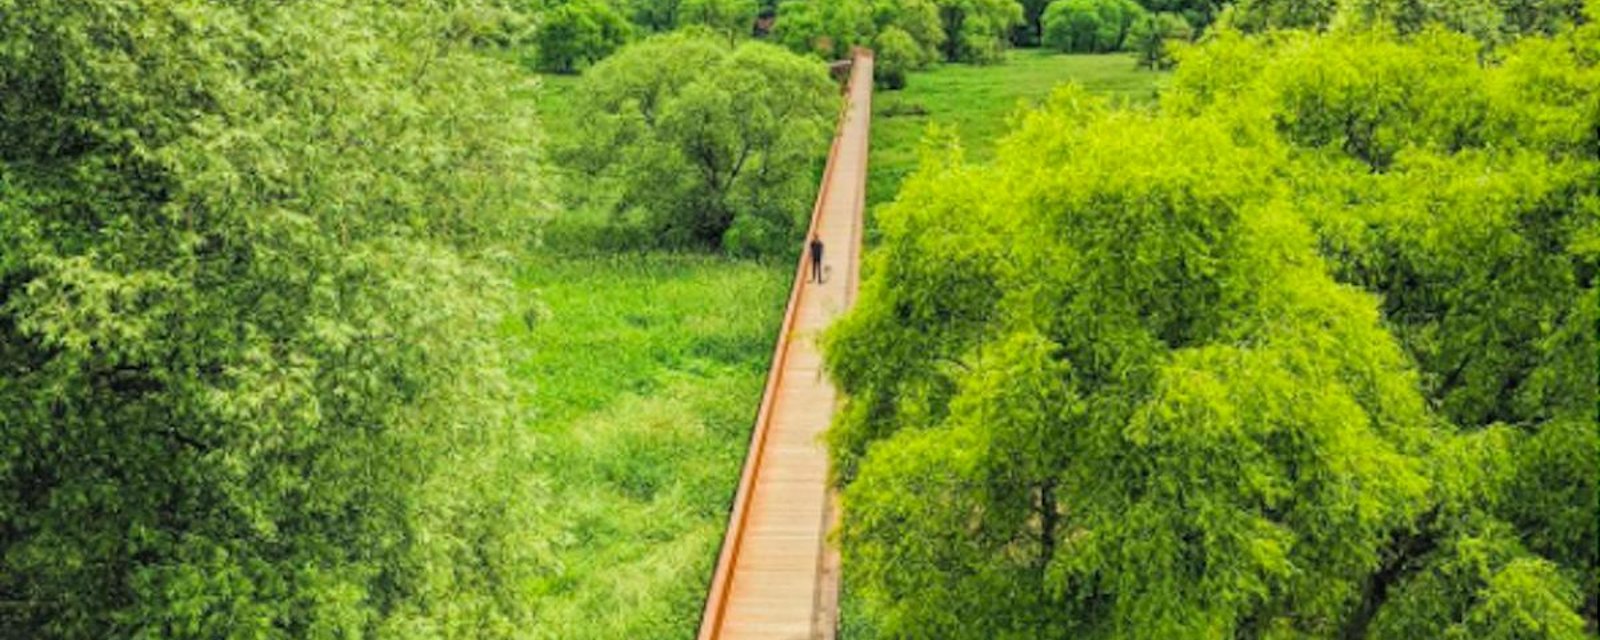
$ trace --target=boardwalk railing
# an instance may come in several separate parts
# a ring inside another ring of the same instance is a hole
[[[760,476],[778,391],[783,379],[799,306],[806,279],[807,256],[801,251],[764,391],[753,428],[751,440],[731,509],[729,522],[709,589],[698,637],[707,640],[720,637],[728,607],[734,571],[738,564],[750,517],[752,496]],[[844,91],[847,99],[841,109],[806,236],[810,237],[817,230],[832,183],[844,131],[848,121],[853,85],[863,79],[853,70]],[[855,296],[860,232],[860,219],[855,222],[854,237],[848,250],[850,258],[846,274],[848,298]],[[857,49],[852,56],[852,67],[860,69],[862,60],[871,60],[871,51]],[[858,207],[864,195],[857,195]],[[870,71],[864,81],[871,82]]]

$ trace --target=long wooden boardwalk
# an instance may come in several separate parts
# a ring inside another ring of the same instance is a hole
[[[831,421],[835,406],[835,390],[823,374],[816,339],[819,332],[853,303],[858,283],[871,105],[873,59],[870,51],[855,52],[847,89],[848,101],[833,142],[811,223],[826,247],[823,263],[829,274],[820,285],[808,281],[807,257],[802,255],[716,569],[711,584],[699,635],[702,640],[743,638],[800,639],[834,637],[837,623],[838,556],[824,541],[834,513],[833,497],[827,485],[828,458],[820,437]]]

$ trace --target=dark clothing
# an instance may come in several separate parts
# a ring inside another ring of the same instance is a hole
[[[822,271],[823,243],[818,239],[812,239],[809,244],[811,268],[813,280],[819,283],[822,281]]]

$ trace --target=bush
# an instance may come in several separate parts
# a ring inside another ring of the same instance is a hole
[[[718,38],[682,32],[657,36],[625,48],[588,71],[580,87],[573,108],[588,115],[561,146],[560,157],[594,184],[614,185],[618,193],[607,195],[615,212],[643,219],[658,246],[720,248],[733,253],[757,253],[786,247],[809,210],[815,186],[809,168],[822,155],[837,112],[837,89],[821,63],[764,43],[747,42],[735,48]]]
[[[1065,53],[1102,53],[1124,50],[1131,28],[1149,14],[1132,0],[1056,0],[1046,8],[1043,19],[1045,45]]]
[[[559,73],[572,73],[604,58],[626,43],[632,33],[632,26],[612,7],[597,0],[576,0],[547,11],[534,36],[538,54],[539,69]]]

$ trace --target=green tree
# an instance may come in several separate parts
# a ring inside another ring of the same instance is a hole
[[[609,5],[595,0],[577,0],[546,11],[534,37],[540,69],[561,73],[573,73],[604,58],[626,43],[631,34],[632,25],[619,13]]]
[[[666,32],[675,29],[679,24],[679,12],[684,0],[626,0],[632,21],[644,31],[652,33]]]
[[[1045,45],[1063,52],[1082,52],[1103,53],[1123,50],[1134,27],[1148,17],[1148,13],[1132,0],[1055,0],[1045,11],[1043,19]]]
[[[747,36],[752,32],[758,8],[755,0],[681,0],[678,8],[676,24],[677,28],[703,27],[726,37],[730,42],[738,38]]]
[[[940,59],[940,49],[946,38],[940,19],[939,7],[931,0],[878,0],[874,5],[874,23],[879,35],[890,29],[898,29],[906,33],[916,44],[921,51],[913,59],[912,68],[922,68]]]
[[[747,42],[736,47],[703,35],[682,33],[657,36],[625,48],[587,72],[575,103],[579,112],[589,114],[564,145],[560,155],[589,179],[616,191],[617,213],[639,217],[661,244],[754,252],[785,247],[808,212],[814,187],[810,168],[824,150],[838,107],[835,88],[820,63],[763,43]]]
[[[1527,35],[1552,35],[1582,21],[1583,0],[1347,0],[1241,0],[1225,12],[1225,21],[1234,27],[1249,31],[1272,29],[1326,29],[1339,22],[1364,25],[1379,24],[1394,27],[1404,34],[1417,33],[1434,24],[1470,35],[1489,47]]]
[[[773,37],[779,43],[797,53],[811,54],[826,60],[848,59],[851,47],[871,43],[875,29],[872,7],[867,3],[844,0],[785,0],[779,5]]]
[[[503,313],[499,268],[489,261],[525,218],[537,189],[531,113],[511,98],[516,71],[473,53],[484,6],[458,2],[306,3],[42,0],[0,6],[0,265],[0,619],[0,636],[45,638],[507,637],[532,614],[526,586],[545,564],[524,528],[536,519],[537,497],[526,478],[508,483],[499,460],[528,446],[511,427],[507,386],[491,337]]]
[[[1015,0],[935,0],[945,35],[943,48],[944,60],[984,64],[1000,61],[1009,42],[1012,30],[1023,22],[1023,6]]]
[[[1600,29],[1588,25],[1547,38],[1518,39],[1486,65],[1478,40],[1438,30],[1403,37],[1358,29],[1248,37],[1227,29],[1186,52],[1158,113],[1113,110],[1072,89],[1025,117],[988,166],[967,166],[947,141],[932,139],[924,166],[880,217],[882,235],[858,304],[825,339],[827,362],[847,401],[828,437],[842,494],[841,542],[846,576],[868,626],[889,637],[1593,638],[1599,606],[1600,444],[1595,366],[1600,234]]]

